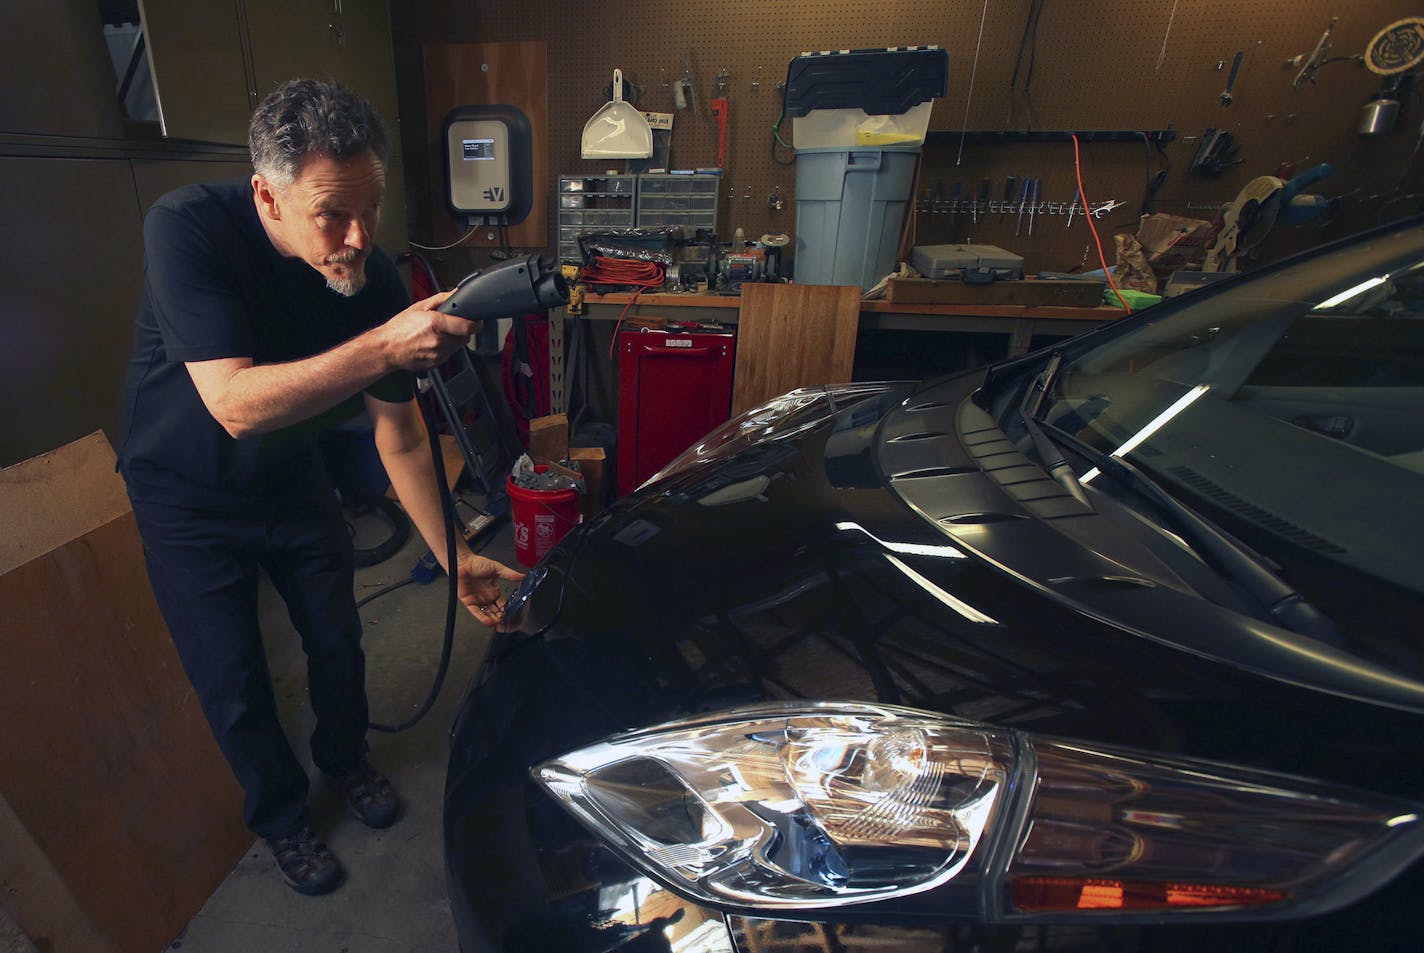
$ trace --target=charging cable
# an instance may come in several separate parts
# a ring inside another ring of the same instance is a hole
[[[401,723],[392,725],[369,721],[369,729],[389,733],[396,733],[413,727],[429,712],[443,687],[452,653],[458,594],[457,551],[455,533],[455,508],[452,495],[441,476],[445,471],[436,422],[428,405],[422,401],[420,406],[427,433],[445,526],[446,560],[448,583],[446,614],[440,658],[433,683],[425,699],[413,715]],[[418,564],[411,577],[370,596],[358,603],[358,607],[371,599],[415,580]]]

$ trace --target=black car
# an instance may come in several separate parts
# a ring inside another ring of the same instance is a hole
[[[618,505],[580,526],[524,580],[453,729],[444,818],[449,895],[464,951],[637,951],[1424,950],[1424,323],[1424,223],[1416,219],[1210,286],[1025,358],[923,384],[854,384],[794,391],[723,426]]]

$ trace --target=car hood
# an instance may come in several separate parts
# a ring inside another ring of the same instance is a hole
[[[673,472],[576,530],[533,574],[513,632],[501,635],[490,650],[494,663],[537,639],[549,644],[542,665],[575,667],[558,680],[574,693],[590,693],[588,739],[655,721],[767,698],[873,699],[1038,731],[1316,774],[1360,785],[1359,738],[1391,737],[1412,748],[1424,695],[1418,684],[1325,644],[1277,629],[1201,597],[1202,580],[1186,578],[1154,555],[1152,544],[1120,542],[1121,532],[1068,533],[1054,523],[1076,515],[1061,489],[1013,448],[972,398],[984,376],[970,373],[921,389],[886,385],[876,398],[877,413],[833,405],[786,436],[763,438],[716,464]],[[1382,757],[1378,787],[1407,795],[1418,791]],[[925,426],[949,411],[952,428]],[[1282,728],[1261,729],[1263,716]]]

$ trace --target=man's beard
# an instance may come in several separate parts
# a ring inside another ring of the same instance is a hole
[[[325,275],[328,288],[344,297],[353,297],[362,290],[366,281],[364,255],[355,249],[349,249],[327,257],[326,264],[343,264],[353,266],[345,278],[329,274]]]

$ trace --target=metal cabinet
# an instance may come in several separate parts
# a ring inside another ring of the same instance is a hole
[[[728,419],[731,405],[736,339],[731,332],[651,333],[625,331],[618,333],[619,369],[617,448],[617,495],[630,493],[694,443]]]
[[[407,240],[403,161],[400,157],[394,60],[387,0],[240,0],[219,7],[182,0],[142,0],[143,24],[158,97],[161,124],[166,138],[245,145],[249,118],[258,101],[283,80],[300,77],[334,78],[368,98],[391,127],[393,153],[386,175],[387,197],[376,242],[395,255],[405,250]]]
[[[281,80],[302,76],[332,78],[352,86],[372,101],[393,127],[397,119],[393,53],[388,4],[383,0],[242,0],[216,7],[187,0],[141,0],[143,24],[158,95],[162,129],[166,137],[238,144],[245,143],[248,117],[255,104]]]

